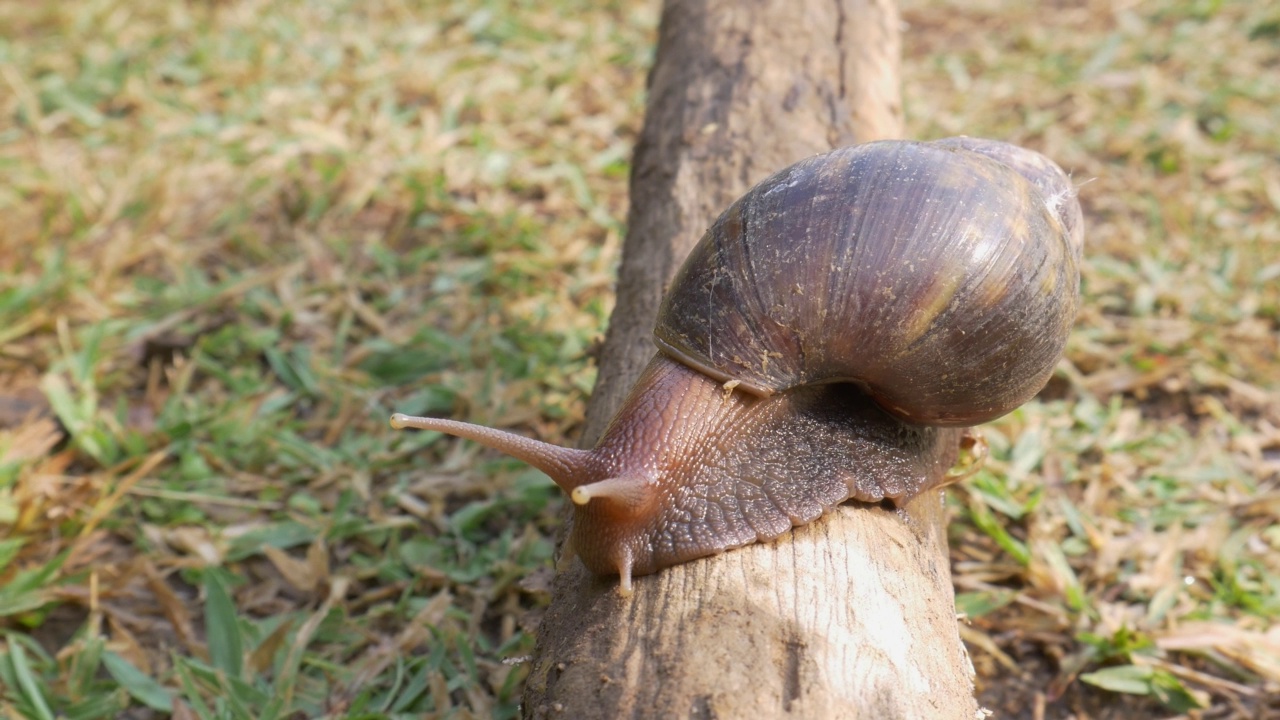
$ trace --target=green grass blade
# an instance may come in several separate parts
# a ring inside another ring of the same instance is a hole
[[[115,653],[109,651],[103,654],[102,662],[109,674],[135,699],[153,709],[165,712],[172,712],[173,704],[172,692],[138,669],[126,659]]]
[[[984,503],[975,501],[971,506],[971,519],[976,526],[990,537],[1003,549],[1015,558],[1017,562],[1024,566],[1029,564],[1031,557],[1030,551],[1025,543],[1012,536]]]
[[[49,596],[46,591],[54,576],[62,566],[68,556],[68,552],[64,551],[43,566],[17,573],[0,590],[0,617],[22,613],[38,608],[49,602]]]
[[[215,668],[222,671],[229,677],[238,679],[242,676],[243,662],[243,641],[239,628],[236,609],[228,591],[217,571],[210,571],[205,574],[204,583],[206,598],[205,616],[207,639],[211,661]]]
[[[14,641],[13,637],[9,635],[10,657],[11,668],[20,694],[29,704],[36,715],[37,720],[55,720],[55,716],[47,702],[38,680],[33,674],[26,657],[26,652],[20,643]]]
[[[1079,678],[1084,682],[1114,692],[1141,695],[1151,694],[1152,668],[1133,665],[1122,665],[1103,668],[1095,672],[1082,674]]]
[[[190,707],[202,720],[215,720],[214,713],[205,702],[200,692],[198,679],[193,671],[191,660],[179,657],[175,663],[175,668],[178,674],[180,684],[183,690],[183,696]]]
[[[5,569],[25,544],[27,539],[20,537],[0,539],[0,572]]]
[[[121,717],[121,713],[129,704],[128,696],[126,692],[119,690],[111,692],[105,692],[100,690],[94,695],[86,698],[64,710],[60,716],[60,720],[114,720]]]

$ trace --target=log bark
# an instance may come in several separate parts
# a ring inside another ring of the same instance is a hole
[[[941,493],[925,493],[902,510],[846,506],[771,543],[752,545],[637,579],[634,597],[619,598],[616,579],[595,578],[571,560],[556,579],[523,698],[526,718],[973,718],[978,708],[973,697],[972,668],[957,632]],[[618,299],[601,357],[599,380],[589,407],[582,446],[593,445],[654,350],[650,335],[661,293],[688,251],[720,212],[756,182],[801,158],[838,146],[901,135],[898,14],[891,0],[666,0],[644,124],[632,169],[629,228],[619,272]]]

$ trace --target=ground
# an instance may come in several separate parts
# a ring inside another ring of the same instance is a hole
[[[657,3],[236,0],[75,0],[0,4],[0,639],[0,715],[33,718],[513,717],[544,591],[561,497],[543,476],[461,441],[387,429],[392,411],[449,415],[571,444],[594,379],[593,352],[605,328],[625,216],[628,161],[638,131],[657,21]],[[1083,309],[1056,377],[1035,402],[983,429],[994,452],[983,470],[950,492],[953,574],[983,703],[1000,718],[1280,717],[1280,115],[1280,11],[1266,3],[1220,0],[1039,4],[905,1],[904,97],[909,137],[979,134],[1044,151],[1073,173],[1087,217]]]

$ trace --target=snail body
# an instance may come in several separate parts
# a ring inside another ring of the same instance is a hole
[[[815,519],[845,500],[902,502],[943,482],[962,428],[1000,417],[1042,389],[1060,356],[1078,306],[1081,215],[1069,179],[1053,162],[1034,152],[988,140],[954,138],[929,143],[885,141],[843,148],[799,162],[757,185],[726,210],[692,251],[663,300],[654,334],[659,350],[593,450],[574,450],[452,420],[393,416],[392,426],[435,430],[475,440],[520,458],[548,474],[577,504],[569,542],[590,571],[619,575],[627,593],[633,576],[782,534]]]

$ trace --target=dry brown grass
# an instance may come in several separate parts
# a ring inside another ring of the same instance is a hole
[[[121,713],[211,717],[512,716],[524,669],[502,661],[529,651],[526,617],[544,601],[534,575],[547,565],[557,497],[544,479],[462,443],[386,432],[389,411],[444,412],[561,441],[576,432],[594,376],[589,350],[604,328],[625,210],[626,178],[657,16],[654,3],[520,3],[78,0],[62,3],[0,3],[0,573],[0,715],[114,717]],[[995,453],[985,470],[952,493],[954,577],[985,702],[1003,717],[1264,717],[1280,707],[1280,265],[1280,15],[1264,3],[1161,0],[1030,7],[1002,0],[955,4],[910,0],[905,75],[910,135],[984,134],[1040,148],[1075,173],[1087,214],[1086,303],[1060,373],[1040,400],[987,429]]]
[[[1090,3],[1065,8],[996,3],[908,5],[907,108],[917,135],[965,133],[1004,137],[1041,150],[1060,161],[1078,179],[1089,225],[1083,283],[1087,299],[1063,367],[1044,402],[999,422],[995,430],[1012,444],[1006,455],[954,497],[968,523],[957,525],[953,550],[957,588],[985,607],[1006,603],[975,620],[968,631],[993,702],[1030,717],[1066,693],[1080,673],[1123,664],[1169,673],[1217,716],[1259,717],[1279,690],[1280,628],[1276,623],[1280,582],[1280,365],[1277,354],[1280,325],[1280,166],[1276,162],[1280,51],[1275,10],[1244,3]],[[1077,699],[1078,713],[1108,716],[1099,704]]]

